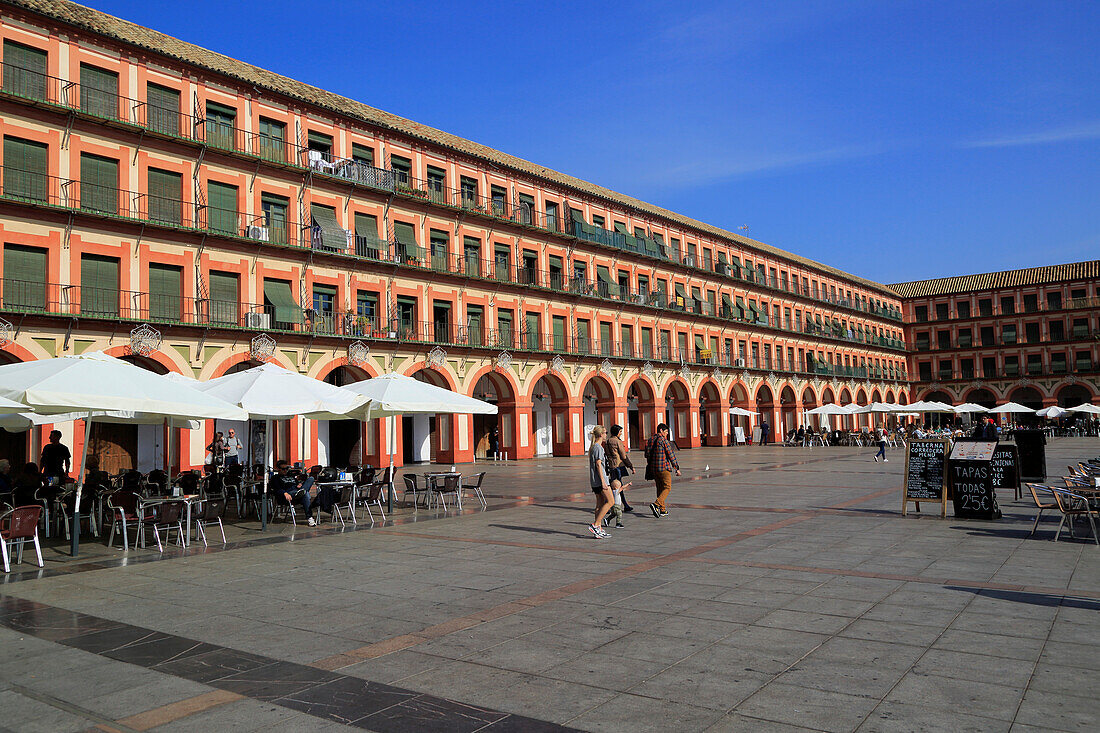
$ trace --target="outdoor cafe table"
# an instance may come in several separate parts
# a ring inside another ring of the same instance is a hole
[[[347,486],[355,487],[355,482],[350,480],[336,480],[338,481],[317,482],[313,485],[317,487],[317,493],[314,502],[320,506],[320,501],[323,495],[329,500],[329,506],[335,505],[339,500],[339,493],[341,488]]]
[[[429,505],[427,503],[431,498],[433,488],[438,481],[450,476],[457,476],[461,486],[461,473],[456,471],[432,471],[423,473],[426,483],[427,492],[426,509]],[[461,487],[458,493],[458,507],[461,511]],[[415,507],[415,498],[414,500],[414,509]]]
[[[145,499],[140,502],[140,507],[153,506],[159,504],[171,502],[182,502],[185,506],[185,532],[183,542],[186,548],[190,543],[192,528],[192,505],[201,503],[206,500],[198,495],[182,495],[180,496],[168,496]]]

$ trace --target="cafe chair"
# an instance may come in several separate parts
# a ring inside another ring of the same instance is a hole
[[[2,558],[5,572],[10,572],[10,558],[9,543],[14,546],[18,542],[18,548],[16,552],[16,563],[22,563],[23,548],[26,541],[30,540],[33,544],[38,558],[38,565],[41,569],[44,565],[38,535],[38,523],[44,508],[39,505],[27,505],[13,508],[0,517],[0,554]]]
[[[1073,531],[1073,521],[1080,516],[1084,516],[1088,519],[1096,544],[1100,547],[1100,536],[1097,532],[1094,516],[1100,512],[1090,506],[1087,498],[1079,494],[1055,487],[1045,487],[1052,490],[1059,509],[1063,515],[1061,522],[1055,536],[1055,542],[1059,539],[1062,528],[1068,524],[1070,537],[1075,538]]]
[[[371,509],[372,505],[376,507],[380,513],[383,522],[387,521],[384,512],[382,498],[383,489],[385,485],[383,482],[373,482],[367,488],[366,494],[362,496],[362,504],[366,508],[372,524],[374,524],[374,518]]]
[[[288,502],[283,491],[273,491],[269,489],[270,494],[275,498],[271,508],[273,521],[281,515],[289,515],[292,522],[292,526],[296,528],[296,514],[293,500]]]
[[[464,494],[468,490],[473,492],[480,502],[483,507],[488,506],[481,488],[487,472],[481,472],[476,475],[463,480],[461,487]]]
[[[203,542],[204,546],[208,546],[206,530],[207,526],[216,523],[219,528],[224,546],[227,542],[224,531],[223,519],[227,506],[227,500],[223,498],[211,498],[202,503],[202,508],[194,518],[198,533]]]
[[[80,522],[87,523],[89,533],[96,537],[100,536],[94,508],[95,493],[93,488],[86,483],[82,490],[81,497]],[[73,505],[75,501],[75,490],[70,490],[58,497],[58,512],[63,523],[66,540],[70,539],[70,517],[73,512]]]
[[[342,528],[346,526],[344,515],[344,510],[346,510],[353,524],[357,525],[357,521],[355,513],[355,505],[359,487],[351,484],[346,484],[339,487],[339,496],[332,507],[332,514],[335,520],[340,522]]]
[[[1054,493],[1053,489],[1041,484],[1028,483],[1027,486],[1032,496],[1038,510],[1033,527],[1028,536],[1033,536],[1037,529],[1043,511],[1048,510],[1058,510],[1058,505],[1054,498]],[[1039,494],[1044,494],[1048,496],[1051,501],[1045,501],[1040,498]]]
[[[455,474],[442,476],[442,483],[437,476],[433,481],[429,487],[430,497],[437,497],[443,506],[444,510],[448,509],[444,498],[448,494],[454,494],[456,501],[458,510],[462,509],[461,500],[461,493],[460,476]]]
[[[404,504],[407,500],[407,497],[410,492],[413,494],[413,506],[416,507],[417,503],[417,497],[420,492],[418,480],[419,476],[412,473],[408,473],[402,476],[405,485],[405,489],[402,494],[401,500]]]
[[[146,504],[142,507],[150,510],[142,520],[141,529],[143,536],[145,527],[151,528],[156,539],[159,551],[163,553],[165,543],[169,542],[171,529],[175,528],[177,532],[177,544],[185,547],[185,543],[182,518],[184,510],[184,504],[179,501],[166,501],[150,504]],[[159,533],[162,529],[165,533],[163,544]],[[144,535],[141,542],[144,546]]]
[[[116,530],[120,528],[123,541],[123,549],[130,549],[128,541],[128,530],[132,527],[135,533],[135,549],[137,548],[139,528],[144,519],[144,510],[141,506],[141,498],[136,492],[121,489],[108,495],[107,504],[112,523],[107,542],[108,547],[112,546]]]

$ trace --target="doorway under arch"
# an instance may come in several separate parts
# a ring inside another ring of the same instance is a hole
[[[669,437],[680,449],[691,448],[690,425],[690,395],[686,386],[680,379],[675,379],[666,386],[664,394],[665,414],[664,422],[668,425],[670,433]]]
[[[627,415],[626,436],[628,449],[642,447],[655,430],[656,402],[653,386],[642,376],[636,376],[628,384],[626,389],[627,405]]]
[[[567,388],[563,380],[552,372],[547,372],[538,379],[532,389],[531,401],[532,405],[532,427],[534,435],[534,453],[536,457],[555,456],[568,456],[570,451],[570,432],[568,424],[568,411],[569,401]]]
[[[725,444],[725,437],[723,433],[722,404],[721,395],[716,384],[707,380],[700,389],[699,398],[699,410],[700,440],[703,445],[714,446],[720,446]]]
[[[766,385],[761,385],[758,389],[756,395],[756,405],[757,411],[760,415],[760,419],[761,435],[759,439],[761,444],[773,442],[776,430],[774,423],[774,397],[771,389]]]
[[[583,439],[583,445],[586,452],[590,446],[592,429],[598,424],[609,430],[614,418],[614,389],[610,382],[603,376],[599,374],[593,374],[585,384],[582,395],[582,422],[584,434]]]
[[[515,390],[508,378],[496,371],[489,371],[481,376],[475,384],[473,390],[473,397],[497,406],[499,412],[495,415],[473,415],[473,446],[475,458],[492,458],[495,454],[516,457],[516,447],[513,442],[516,422],[516,397]]]

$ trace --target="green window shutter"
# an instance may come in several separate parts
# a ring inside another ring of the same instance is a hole
[[[234,150],[236,110],[230,107],[212,102],[206,102],[205,135],[207,144],[227,150]]]
[[[388,250],[378,236],[378,221],[376,216],[357,212],[354,216],[355,240],[355,252],[357,256],[378,259],[381,251]]]
[[[116,160],[88,154],[81,154],[80,205],[82,209],[99,213],[117,214],[120,194],[118,188],[119,164]]]
[[[238,275],[234,273],[215,271],[211,271],[209,275],[209,314],[212,322],[236,325],[238,321],[239,297],[239,282]]]
[[[288,152],[286,144],[286,125],[280,122],[262,117],[259,119],[258,136],[258,150],[254,151],[263,159],[275,162],[288,162]]]
[[[265,306],[270,306],[274,313],[274,320],[277,328],[289,328],[291,324],[302,323],[302,312],[301,308],[294,298],[290,282],[278,280],[264,280],[264,294]]]
[[[119,259],[92,255],[82,255],[81,260],[81,270],[80,305],[82,314],[97,316],[119,316]]]
[[[165,320],[179,321],[181,313],[182,279],[182,268],[175,266],[156,263],[151,263],[149,267],[149,313],[151,318]]]
[[[396,242],[396,246],[395,254],[400,261],[407,261],[411,259],[423,259],[422,248],[417,244],[415,234],[415,229],[413,225],[403,222],[394,222],[393,226],[394,236]]]
[[[178,226],[182,224],[182,175],[174,172],[151,168],[148,171],[148,216],[151,221]]]
[[[352,160],[374,167],[374,149],[360,144],[352,143]]]
[[[186,131],[181,131],[181,93],[177,90],[149,83],[146,89],[146,125],[150,130],[163,134],[177,136]]]
[[[48,56],[47,52],[11,41],[4,41],[3,48],[3,88],[5,92],[26,98],[41,100],[47,99],[47,68]]]
[[[81,109],[86,112],[103,118],[120,119],[120,107],[118,92],[118,75],[105,69],[81,63],[80,70],[80,89]]]
[[[312,130],[307,132],[307,143],[311,148],[325,152],[331,152],[333,145],[333,140],[332,136]]]
[[[347,233],[339,224],[336,217],[335,208],[316,204],[311,204],[311,223],[312,244],[314,248],[337,252],[345,252],[347,248]]]
[[[44,144],[18,138],[4,137],[4,147],[3,196],[47,203],[50,199],[48,169],[48,147]]]
[[[289,203],[287,198],[271,194],[263,193],[261,197],[261,209],[263,216],[263,228],[258,232],[251,230],[247,233],[250,238],[281,244],[286,244],[289,240],[288,222],[287,213]]]
[[[48,250],[20,245],[8,244],[4,246],[2,291],[0,289],[0,303],[6,308],[44,310],[46,305],[47,262]]]
[[[553,350],[558,351],[565,351],[566,347],[565,338],[565,316],[553,316],[552,322],[553,336]]]
[[[231,236],[241,236],[241,231],[238,225],[237,204],[238,187],[211,181],[209,181],[207,192],[207,214],[206,229]]]
[[[538,314],[528,312],[525,316],[525,347],[529,350],[539,350],[540,346],[539,322],[539,318]]]

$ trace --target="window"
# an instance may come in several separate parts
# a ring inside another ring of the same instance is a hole
[[[464,239],[463,245],[464,273],[471,276],[480,276],[481,272],[480,265],[481,241],[475,238],[466,236]]]
[[[982,346],[988,346],[995,345],[994,327],[990,326],[983,326],[980,330],[980,340]]]
[[[360,331],[358,335],[365,335],[371,333],[376,326],[376,320],[378,312],[378,294],[371,292],[366,292],[360,291],[356,297],[356,313]]]
[[[944,330],[937,331],[937,345],[939,349],[951,349],[951,336],[950,331]]]
[[[979,316],[992,316],[992,299],[982,299],[978,301]]]
[[[1009,345],[1017,343],[1017,333],[1015,324],[1005,324],[1002,328],[1002,339],[1003,343]]]
[[[1024,311],[1028,313],[1037,312],[1038,310],[1038,294],[1025,294],[1023,297],[1023,303]]]
[[[971,317],[971,305],[970,301],[961,301],[956,304],[957,318],[964,319]]]
[[[545,204],[546,224],[546,229],[553,231],[560,231],[559,216],[558,214],[559,210],[558,204],[553,202],[548,202]]]
[[[95,66],[81,63],[80,68],[80,91],[81,109],[87,113],[106,118],[118,119],[120,107],[118,92],[118,74]]]
[[[208,181],[206,217],[206,229],[230,236],[239,236],[237,211],[238,187],[213,181]]]
[[[206,102],[205,132],[207,144],[223,149],[230,150],[235,149],[234,142],[234,129],[237,112],[234,108],[213,102]]]
[[[8,93],[31,99],[43,100],[47,99],[47,80],[48,56],[47,52],[11,41],[5,40],[3,44],[3,90]]]
[[[329,284],[314,283],[312,286],[312,307],[315,312],[315,318],[318,316],[330,315],[334,313],[337,296],[337,287]]]
[[[1071,299],[1076,301],[1085,299],[1087,296],[1087,290],[1083,288],[1071,290]]]
[[[960,360],[960,377],[963,379],[970,379],[974,378],[974,360],[971,358],[965,358]]]
[[[449,269],[448,265],[449,261],[449,235],[446,231],[431,229],[429,234],[431,265],[432,269],[446,273]]]
[[[270,161],[279,162],[287,162],[286,127],[284,123],[271,119],[260,117],[258,123],[258,153],[260,157]]]
[[[1013,355],[1004,357],[1004,370],[1005,376],[1019,376],[1019,361],[1018,357]]]
[[[374,148],[357,143],[352,143],[352,160],[358,163],[368,166],[374,166],[375,156]]]
[[[382,244],[378,232],[378,221],[375,215],[356,212],[354,216],[354,221],[356,248],[356,256],[378,259],[380,255],[380,248]]]
[[[514,333],[514,313],[509,310],[498,310],[497,317],[497,325],[499,337],[499,345],[503,348],[515,348]]]
[[[1040,323],[1027,323],[1025,326],[1025,335],[1028,344],[1036,344],[1040,342]]]
[[[925,305],[919,305],[914,307],[914,317],[916,322],[928,322],[928,307]]]
[[[148,207],[147,213],[149,220],[163,224],[178,226],[182,224],[182,174],[154,168],[150,168],[147,175]]]
[[[633,342],[633,328],[629,325],[620,325],[620,342],[621,356],[628,358],[634,357]]]
[[[937,320],[947,320],[949,317],[949,303],[937,303],[935,307],[936,311],[936,316]]]
[[[421,256],[421,249],[416,238],[416,228],[411,224],[399,221],[393,221],[394,254],[396,259],[402,262],[419,260]]]
[[[1078,372],[1086,372],[1091,370],[1092,366],[1092,361],[1090,351],[1075,351],[1075,370]]]
[[[494,247],[494,278],[499,281],[508,282],[513,282],[515,279],[511,271],[511,249],[506,245],[495,244]]]
[[[465,176],[460,177],[460,186],[462,202],[463,207],[472,208],[478,206],[478,183],[476,179]]]
[[[1052,291],[1047,293],[1047,304],[1049,310],[1060,310],[1062,307],[1062,293],[1058,291]]]
[[[517,195],[518,203],[518,222],[525,224],[535,224],[535,201],[533,197],[526,194],[521,193]]]
[[[264,306],[266,314],[273,316],[274,326],[278,328],[289,329],[295,324],[302,323],[302,310],[294,296],[289,281],[270,279],[265,279],[263,285]]]
[[[239,294],[238,275],[234,273],[217,271],[211,271],[209,275],[209,317],[212,322],[234,325],[238,325]]]
[[[918,351],[927,351],[930,347],[930,334],[927,332],[923,332],[915,334],[915,349]]]
[[[445,190],[446,184],[446,175],[444,170],[433,166],[427,166],[427,185],[429,194],[432,200],[438,203],[449,203],[446,198]]]
[[[952,378],[953,370],[953,365],[951,359],[941,359],[939,363],[939,370],[938,375],[940,380],[948,380]]]
[[[919,381],[928,382],[932,380],[932,366],[931,362],[920,362],[918,365]]]
[[[46,202],[50,200],[48,169],[48,148],[45,144],[13,137],[4,137],[4,155],[3,196],[24,200]]]
[[[1089,334],[1088,318],[1076,318],[1073,320],[1072,333],[1072,337],[1075,339],[1087,338]]]
[[[653,358],[653,352],[652,329],[644,327],[640,329],[640,337],[641,351],[640,355],[642,358],[651,359]]]
[[[182,280],[182,268],[170,265],[157,263],[150,263],[149,268],[149,314],[151,318],[156,319],[179,321],[181,314]]]
[[[1006,296],[1001,298],[1000,302],[1001,306],[1001,315],[1010,315],[1015,313],[1015,302],[1013,296]]]
[[[600,344],[600,354],[604,356],[609,356],[613,355],[612,324],[608,322],[599,322]]]
[[[409,338],[414,337],[416,333],[417,317],[417,301],[415,297],[405,296],[398,296],[396,300],[397,308],[398,325],[400,329],[399,337]]]
[[[177,136],[181,134],[181,122],[180,107],[181,95],[178,90],[150,83],[146,87],[145,124],[148,129],[161,134]],[[182,131],[189,134],[190,131]]]
[[[263,229],[258,233],[261,240],[279,243],[287,243],[289,234],[287,213],[289,202],[287,198],[264,192],[261,196],[261,208],[264,224]],[[250,236],[254,236],[255,232],[250,232]]]
[[[119,172],[119,161],[85,153],[80,157],[80,203],[81,209],[98,213],[111,214],[119,214],[119,192],[118,188]]]
[[[80,283],[80,306],[82,315],[119,317],[119,260],[116,258],[85,254],[81,256]]]
[[[1056,342],[1065,340],[1065,335],[1064,322],[1060,320],[1048,321],[1048,328],[1051,342]]]
[[[606,222],[605,217],[593,214],[592,218],[592,222],[594,226],[601,228],[606,229]]]
[[[44,310],[46,306],[47,269],[48,253],[47,249],[11,244],[5,244],[3,250],[3,289],[0,293],[4,307],[10,309]]]
[[[559,290],[563,289],[564,283],[564,270],[562,258],[558,256],[551,255],[548,259],[548,263],[549,287],[553,289]]]
[[[500,186],[492,185],[490,188],[490,194],[492,206],[492,213],[498,216],[503,217],[508,215],[508,208],[507,193],[506,189]]]
[[[347,233],[340,225],[336,217],[336,212],[334,207],[313,203],[310,206],[311,228],[311,240],[310,245],[314,248],[335,252],[345,252],[347,248]]]
[[[552,316],[552,331],[553,345],[552,347],[554,351],[562,352],[566,350],[567,346],[566,341],[566,320],[565,316],[557,315]]]
[[[411,178],[412,167],[410,159],[396,155],[391,155],[390,160],[391,168],[394,173],[395,179],[398,183],[404,184],[408,184]]]
[[[576,352],[586,354],[592,353],[592,346],[590,340],[590,323],[588,320],[578,319],[576,327],[577,340],[576,345]]]
[[[525,313],[525,337],[524,346],[529,350],[539,350],[540,344],[539,315],[536,313]]]
[[[316,131],[310,130],[307,134],[307,149],[320,152],[325,159],[332,160],[333,140],[332,136]]]
[[[1053,374],[1063,374],[1067,372],[1067,362],[1065,353],[1052,353],[1050,356],[1050,369]]]
[[[1027,356],[1027,373],[1030,375],[1037,375],[1042,373],[1043,369],[1042,358],[1042,354],[1032,354]]]
[[[972,344],[972,331],[969,327],[964,329],[959,329],[958,334],[958,346],[961,348],[969,348]]]

